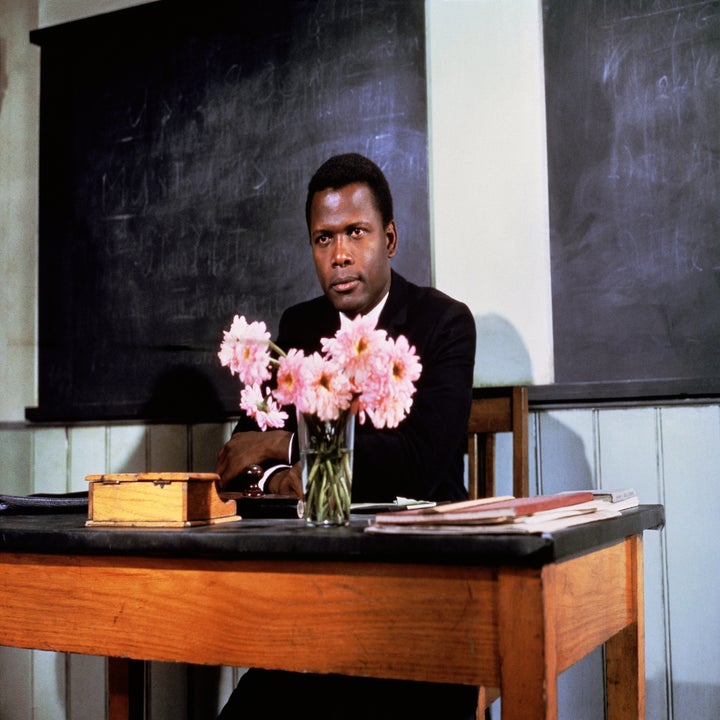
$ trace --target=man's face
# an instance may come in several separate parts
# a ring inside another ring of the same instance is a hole
[[[394,221],[385,228],[369,187],[363,183],[354,183],[339,189],[326,189],[315,194],[312,199],[310,217],[310,237],[314,262],[321,287],[336,309],[352,317],[358,314],[367,314],[384,296],[390,288],[391,267],[390,260],[396,253],[397,236]]]

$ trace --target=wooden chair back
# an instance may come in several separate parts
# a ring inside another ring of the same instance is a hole
[[[470,499],[496,496],[495,469],[495,435],[500,432],[512,433],[513,496],[518,497],[529,497],[528,436],[528,397],[527,388],[522,386],[474,388],[468,431],[468,489]],[[486,720],[489,716],[489,707],[500,695],[499,688],[483,687],[479,689],[477,720]]]
[[[496,495],[495,475],[495,434],[501,432],[512,432],[513,496],[526,498],[529,493],[528,445],[528,396],[527,387],[521,386],[480,388],[474,389],[468,429],[468,490],[470,499],[488,497]]]

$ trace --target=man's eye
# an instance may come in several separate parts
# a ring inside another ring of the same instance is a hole
[[[362,236],[364,232],[362,228],[357,227],[352,229],[350,235],[353,237],[358,237]]]
[[[315,238],[315,243],[319,245],[327,245],[330,241],[330,236],[326,235],[320,235]]]

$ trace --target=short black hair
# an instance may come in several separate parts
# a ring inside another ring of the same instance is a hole
[[[310,212],[313,198],[316,193],[329,188],[337,190],[353,183],[364,183],[368,185],[374,198],[376,207],[386,228],[394,218],[392,197],[388,182],[381,169],[371,160],[364,156],[357,153],[346,153],[331,157],[320,166],[309,182],[306,203],[306,223],[310,230]]]

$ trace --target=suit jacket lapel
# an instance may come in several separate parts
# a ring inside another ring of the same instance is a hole
[[[394,271],[392,271],[391,278],[391,286],[387,301],[382,311],[378,320],[378,327],[385,330],[392,336],[400,332],[407,322],[408,288],[408,284],[406,280]]]
[[[338,312],[326,296],[322,296],[323,302],[321,306],[321,311],[318,315],[317,322],[317,328],[319,332],[318,338],[328,338],[333,337],[340,327],[340,320]]]

